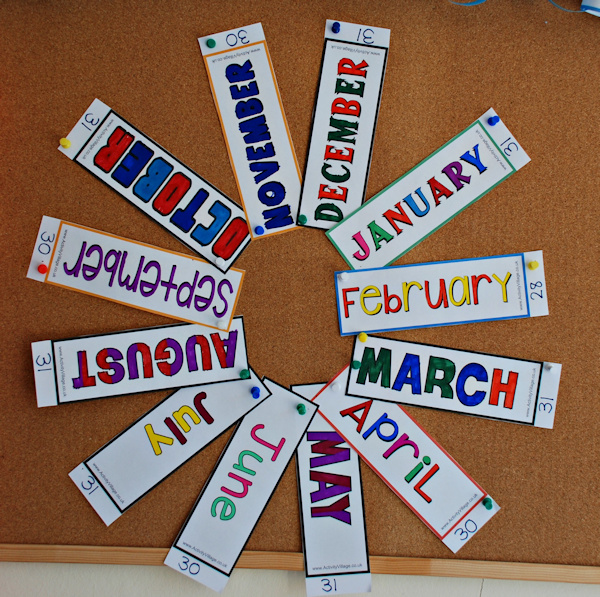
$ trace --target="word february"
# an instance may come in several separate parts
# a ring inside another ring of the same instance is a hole
[[[95,99],[68,137],[72,146],[58,149],[88,170],[127,200],[166,229],[187,246],[225,272],[249,243],[248,227],[242,208],[193,171],[177,160],[151,139],[136,129],[102,102]]]
[[[351,214],[343,221],[326,233],[351,268],[362,269],[384,266],[390,264],[526,164],[529,158],[501,121],[491,126],[489,119],[497,116],[493,110],[489,110],[465,130]]]
[[[365,195],[381,93],[384,78],[390,34],[389,30],[340,22],[336,32],[332,30],[333,21],[327,21],[324,53],[301,200],[301,212],[306,220],[305,225],[323,229],[328,229],[359,207]]]

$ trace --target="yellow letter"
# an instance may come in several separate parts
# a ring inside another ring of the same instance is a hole
[[[410,282],[403,282],[402,286],[403,292],[403,296],[404,310],[409,312],[409,304],[408,297],[411,286],[416,286],[420,290],[424,289],[419,282],[413,281]]]
[[[195,411],[188,406],[184,405],[177,411],[173,412],[173,417],[183,430],[186,433],[190,431],[190,426],[183,416],[187,414],[195,424],[200,424],[201,420]]]
[[[169,445],[173,445],[173,439],[159,434],[156,434],[153,429],[151,424],[147,424],[144,428],[147,434],[153,448],[155,455],[160,455],[162,452],[161,448],[158,443],[163,443]]]
[[[378,313],[382,308],[382,304],[379,302],[374,310],[367,310],[364,300],[366,298],[374,298],[381,297],[381,293],[377,287],[373,286],[366,286],[362,291],[360,297],[360,303],[363,310],[367,315],[374,315]]]
[[[454,277],[450,283],[448,292],[449,298],[452,304],[456,306],[462,306],[466,302],[467,304],[471,304],[470,298],[468,276],[462,277]],[[453,286],[457,281],[461,281],[463,285],[463,293],[460,302],[456,302],[453,296]]]
[[[507,296],[507,284],[512,274],[508,271],[505,278],[503,281],[495,274],[492,276],[497,282],[501,284],[502,288],[503,300],[505,303],[508,301]]]

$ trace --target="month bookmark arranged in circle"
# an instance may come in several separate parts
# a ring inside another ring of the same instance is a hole
[[[302,191],[299,221],[309,227],[328,229],[344,219],[361,205],[365,197],[390,40],[390,29],[327,20],[324,47],[319,84],[313,118],[310,142]]]
[[[547,316],[549,312],[542,250],[508,255],[456,260],[341,272],[336,272],[335,282],[339,322],[341,335],[349,335],[364,332],[370,333],[471,323],[475,322]]]
[[[32,357],[38,408],[91,399],[102,398],[239,379],[241,373],[248,370],[248,364],[243,319],[236,316],[229,331],[210,332],[205,326],[185,324],[138,329],[55,341],[47,340],[32,343]]]
[[[240,195],[244,206],[252,239],[287,231],[295,228],[300,195],[301,176],[273,67],[261,23],[203,37],[198,39]]]
[[[172,234],[188,247],[222,271],[226,271],[249,244],[248,225],[241,207],[125,120],[100,100],[95,99],[68,135],[69,147],[59,146],[58,150],[83,167]]]
[[[490,109],[462,132],[401,177],[370,199],[326,234],[352,269],[362,269],[386,266],[392,263],[530,161],[526,153],[494,111]]]
[[[170,251],[50,217],[43,216],[27,274],[28,278],[77,291],[176,319],[219,329],[229,330],[241,288],[244,271],[233,268],[224,273],[199,258]]]
[[[298,447],[296,457],[304,554],[307,597],[315,597],[325,594],[363,593],[371,591],[371,579],[359,458],[357,454],[322,416],[315,416]],[[321,390],[325,384],[291,386],[293,391],[309,399]]]
[[[190,578],[219,592],[225,588],[231,573],[248,539],[276,488],[299,443],[317,410],[315,404],[267,379],[262,379],[271,395],[242,419],[231,438],[166,558],[165,564]]]

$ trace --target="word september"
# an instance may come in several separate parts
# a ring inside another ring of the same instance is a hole
[[[249,243],[248,227],[242,210],[236,203],[171,155],[151,139],[135,128],[96,98],[68,136],[72,146],[60,150],[89,171],[179,239],[183,243],[222,271],[226,271]]]

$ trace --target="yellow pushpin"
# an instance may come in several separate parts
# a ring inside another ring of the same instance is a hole
[[[361,332],[358,336],[358,340],[363,343],[367,341],[368,337],[366,333],[365,332]]]
[[[71,146],[71,142],[69,139],[65,138],[61,138],[59,142],[62,147],[66,149],[70,148]]]
[[[528,264],[528,268],[532,270],[538,269],[539,265],[538,261],[533,260],[535,261],[530,261]]]

